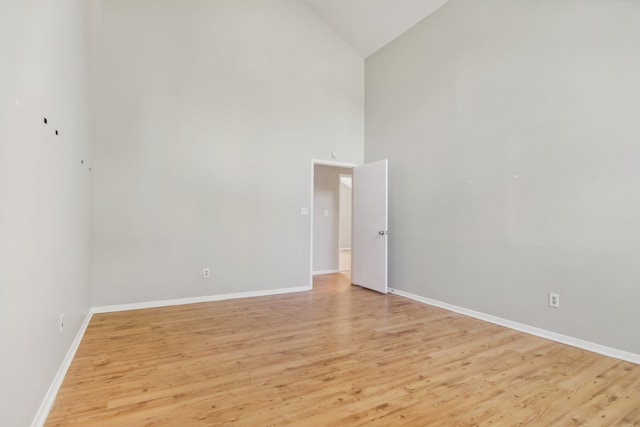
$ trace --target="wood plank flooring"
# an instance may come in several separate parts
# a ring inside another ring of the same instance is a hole
[[[350,285],[346,274],[318,276],[312,292],[95,315],[66,377],[45,426],[281,426],[488,426],[613,426],[640,425],[640,366],[555,343],[392,295],[384,296]]]

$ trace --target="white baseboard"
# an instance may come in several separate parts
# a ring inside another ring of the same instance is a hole
[[[341,271],[338,269],[334,270],[325,270],[313,271],[312,274],[313,276],[320,275],[331,274],[338,273]]]
[[[633,353],[613,348],[557,333],[523,324],[480,312],[423,297],[403,291],[395,289],[389,289],[389,292],[406,298],[461,314],[539,337],[607,356],[637,364],[640,364],[640,354]]]
[[[234,299],[277,295],[282,294],[310,291],[311,287],[306,286],[302,287],[296,287],[275,289],[262,291],[258,291],[235,293],[176,299],[116,305],[97,307],[93,308],[93,313],[107,313],[132,310],[163,307],[199,303],[220,301]]]
[[[62,384],[66,374],[71,364],[93,315],[93,311],[91,309],[87,314],[77,333],[75,338],[62,363],[40,406],[30,427],[43,427],[52,408],[59,390]]]
[[[341,248],[338,250],[343,251],[351,251],[351,248]]]

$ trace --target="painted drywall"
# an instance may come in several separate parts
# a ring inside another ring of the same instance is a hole
[[[312,271],[318,273],[335,272],[339,271],[339,243],[340,209],[340,174],[352,174],[350,169],[319,165],[315,165],[314,169],[313,238],[313,266]]]
[[[339,245],[340,249],[351,249],[352,223],[352,184],[348,185],[341,181],[339,191]]]
[[[93,212],[92,302],[96,306],[131,303],[304,286],[309,286],[310,258],[310,216],[300,216],[301,207],[310,208],[310,159],[331,159],[330,152],[339,152],[339,161],[360,163],[363,157],[364,109],[364,60],[302,2],[295,0],[137,0],[107,0],[103,2],[98,84],[98,107]],[[202,268],[211,268],[211,278],[203,279]]]
[[[8,426],[28,426],[34,418],[89,308],[90,187],[92,162],[90,85],[92,25],[96,2],[81,0],[9,0],[0,2],[0,51],[3,57],[0,84],[0,334],[3,343],[0,357],[0,424]],[[63,332],[59,332],[59,315],[65,312]]]
[[[640,190],[640,120],[640,1],[542,0],[453,0],[366,61],[366,161],[390,158],[390,286],[421,296],[634,353],[640,354],[640,312],[636,306],[640,298]],[[548,292],[560,293],[560,309],[547,307]]]

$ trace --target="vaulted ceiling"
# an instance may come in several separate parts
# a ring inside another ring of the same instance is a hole
[[[366,57],[374,53],[439,8],[450,0],[304,0],[312,9],[328,22],[334,29],[338,33],[362,55]]]

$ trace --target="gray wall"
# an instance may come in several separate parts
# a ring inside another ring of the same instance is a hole
[[[316,165],[314,176],[314,211],[313,234],[313,272],[339,271],[339,236],[340,214],[340,174],[350,174],[352,169],[347,169],[320,165]],[[328,211],[328,216],[325,216],[325,211]]]
[[[390,285],[411,293],[639,354],[640,296],[640,119],[640,2],[589,0],[482,0],[454,0],[366,61],[366,161],[390,158]],[[561,309],[547,308],[547,292],[560,293]]]
[[[0,4],[0,54],[2,58],[0,76],[0,336],[3,344],[0,353],[0,423],[4,426],[26,426],[30,424],[89,309],[90,173],[88,169],[92,164],[89,43],[92,38],[90,25],[96,2],[84,0],[3,0]],[[59,333],[59,315],[65,312],[65,328]],[[49,125],[42,123],[45,116]]]
[[[332,150],[341,153],[340,161],[360,163],[363,157],[364,107],[364,60],[303,3],[295,0],[137,0],[105,0],[103,10],[99,71],[92,266],[92,303],[98,306],[310,285],[309,216],[300,216],[300,207],[310,207],[310,158],[329,159]],[[202,279],[202,267],[211,267],[211,279]]]

